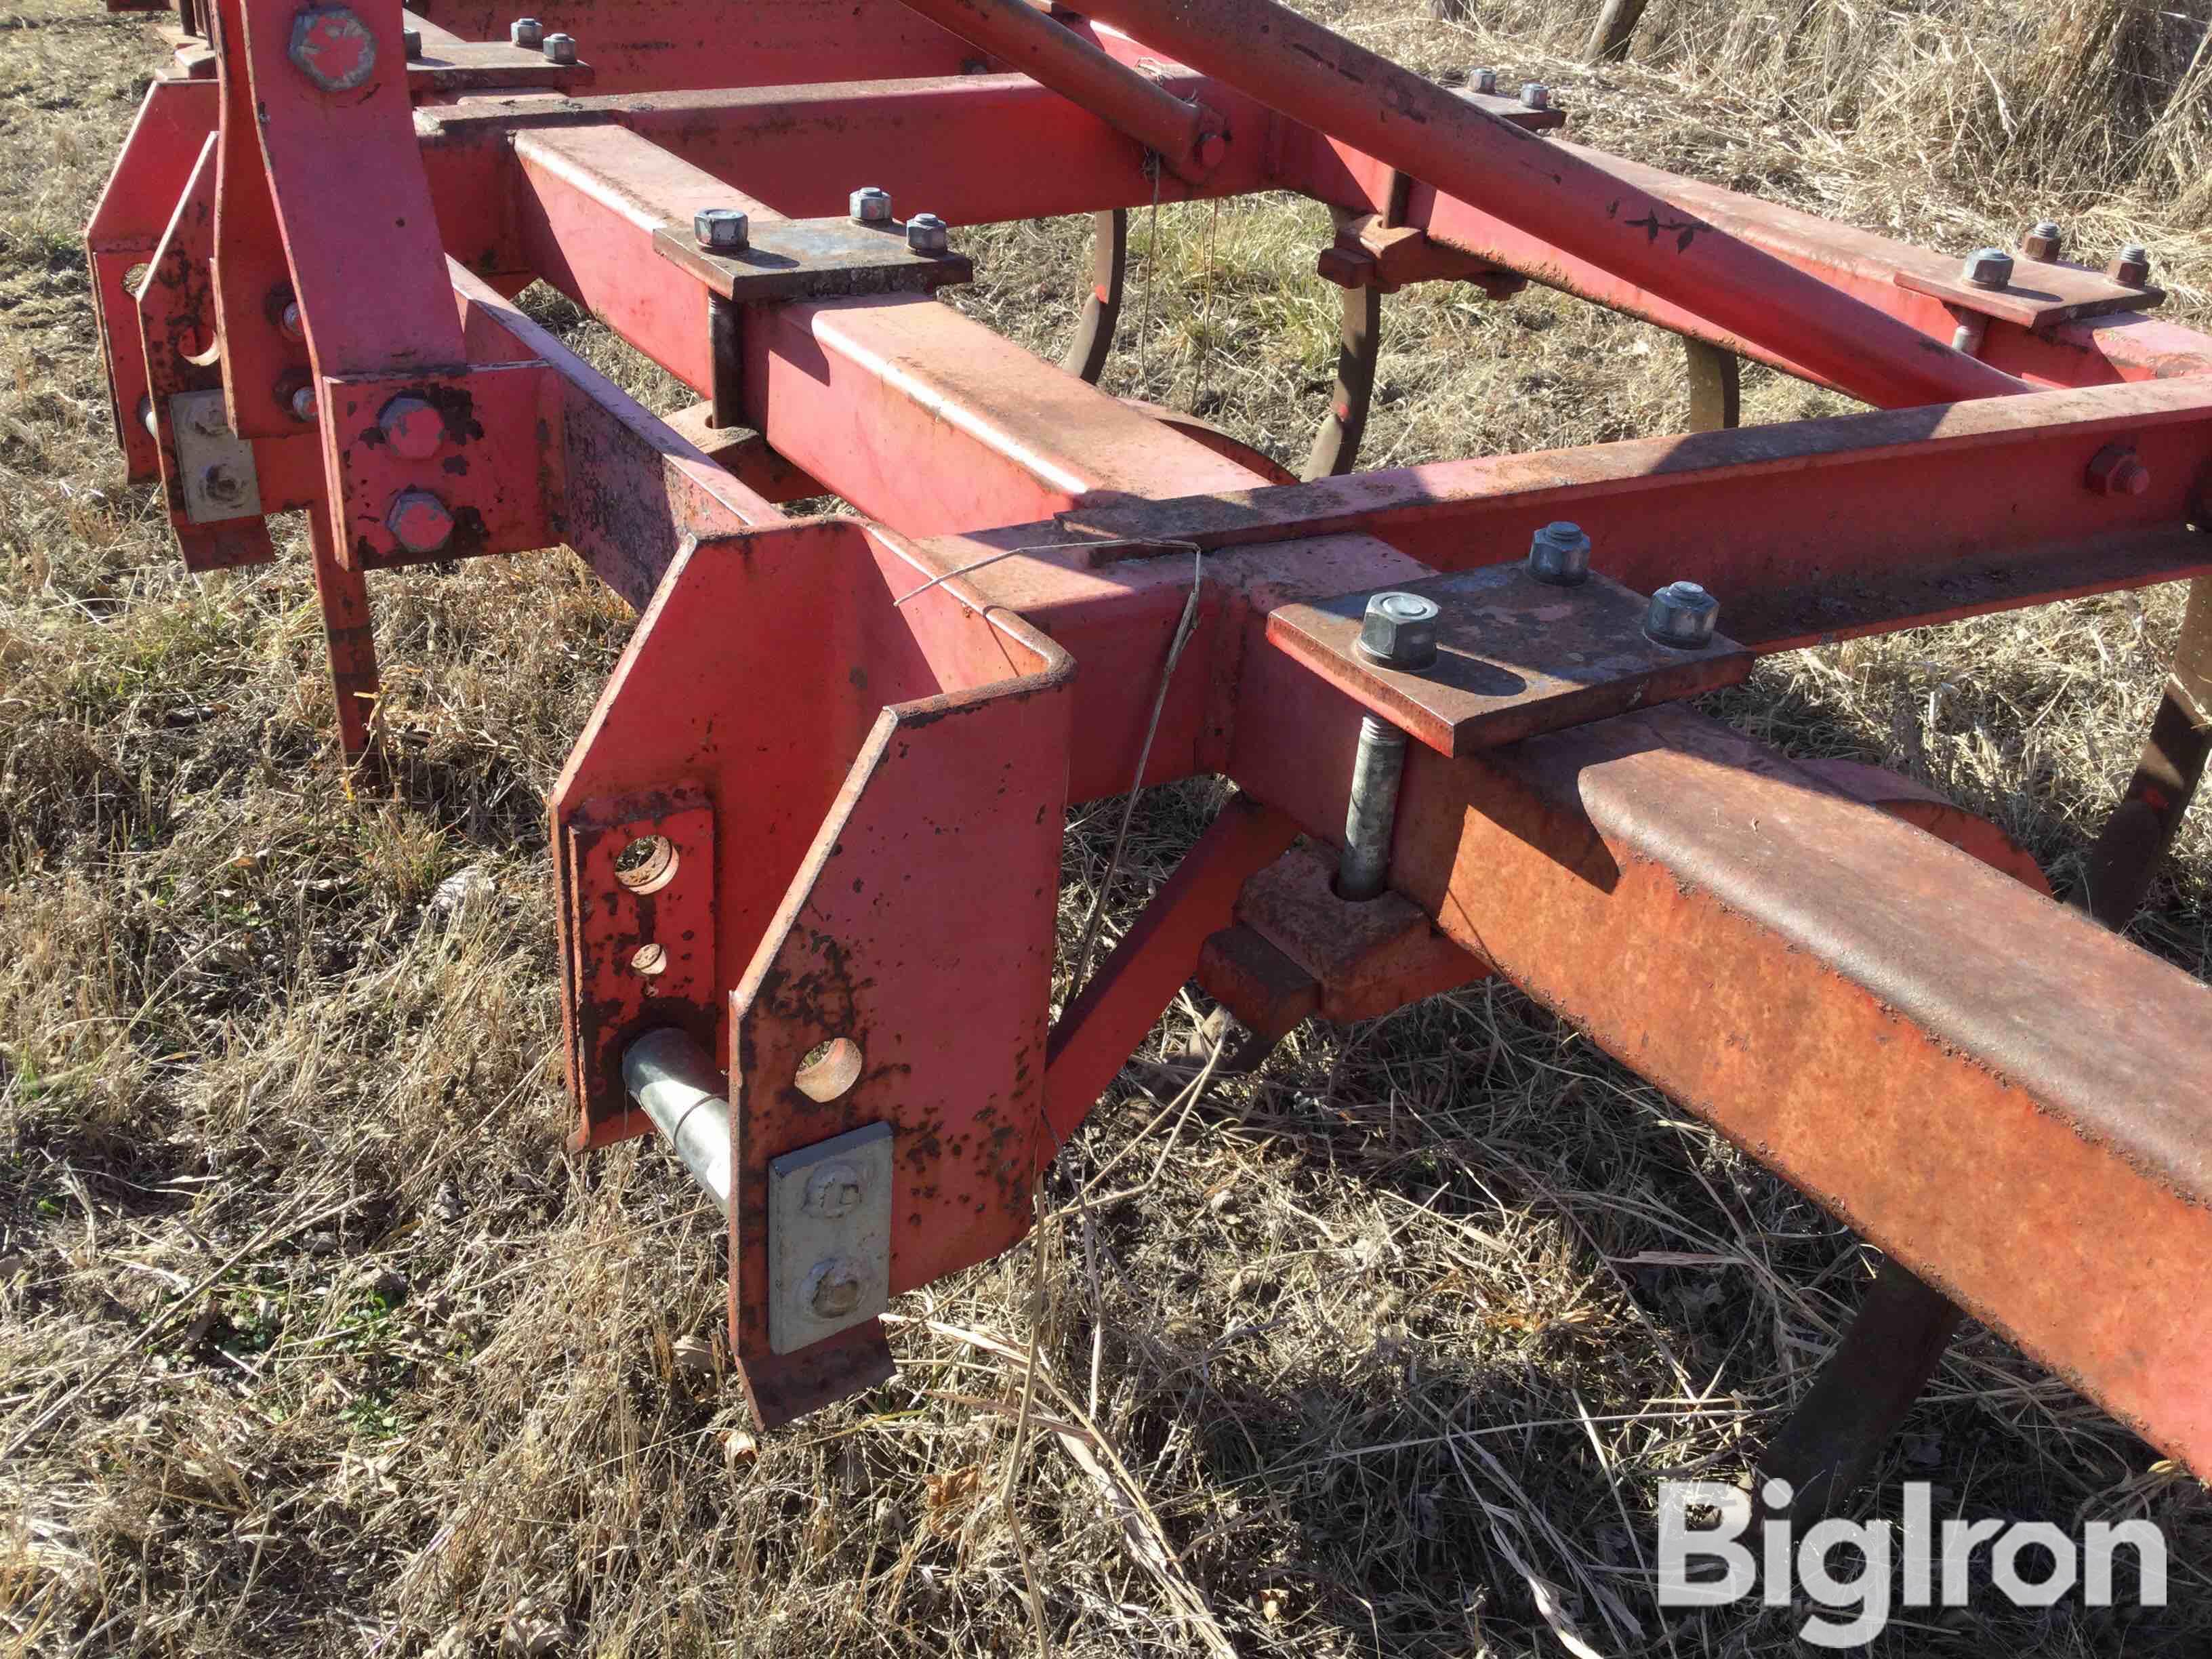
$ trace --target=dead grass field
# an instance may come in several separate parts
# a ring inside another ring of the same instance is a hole
[[[1188,1068],[1140,1057],[1057,1168],[1036,1243],[897,1306],[900,1379],[864,1400],[756,1442],[719,1358],[723,1258],[718,1218],[655,1146],[567,1158],[543,796],[626,633],[628,615],[562,553],[390,576],[375,585],[398,776],[386,793],[349,799],[336,766],[316,609],[301,554],[222,582],[184,574],[149,494],[122,483],[94,357],[78,232],[157,53],[136,25],[79,0],[9,0],[0,9],[0,1445],[1,1651],[44,1655],[1008,1655],[1037,1650],[1022,1556],[1054,1653],[1453,1656],[1593,1652],[1745,1656],[1794,1653],[1802,1608],[1661,1614],[1648,1576],[1657,1480],[1741,1477],[1853,1307],[1870,1262],[1853,1237],[1510,988],[1484,986],[1351,1030],[1302,1030],[1258,1076],[1188,1097]],[[1482,63],[1552,82],[1583,138],[1936,246],[1963,249],[2053,213],[2091,250],[2146,240],[2184,317],[2212,322],[2204,3],[1654,0],[1638,61],[1593,73],[1572,62],[1588,7],[1506,0],[1446,26],[1413,0],[1314,8],[1430,73]],[[1777,659],[1719,712],[1794,752],[1872,759],[1932,782],[2021,837],[2063,884],[2131,765],[2179,617],[2176,594],[2156,591]],[[2172,1604],[2163,1611],[1972,1608],[1892,1627],[1883,1654],[2201,1655],[2212,1650],[2212,1507],[2201,1487],[1997,1339],[1962,1339],[1866,1502],[1892,1514],[1900,1480],[1932,1480],[1964,1515],[2080,1522],[2151,1515],[2172,1540]],[[1330,373],[1334,307],[1310,270],[1320,210],[1261,201],[1138,216],[1133,300],[1109,387],[1200,410],[1293,463],[1302,456]],[[1504,307],[1441,291],[1394,301],[1369,465],[1669,431],[1685,397],[1679,351],[1656,331],[1536,291]],[[1084,278],[1079,225],[974,232],[981,280],[955,303],[1056,356]],[[2136,935],[2199,975],[2212,960],[2212,835],[2200,813]],[[1148,797],[1111,914],[1125,918],[1218,801],[1200,784]],[[1033,1432],[1017,1462],[1009,1410],[1034,1336],[1048,1418],[1095,1425],[1098,1452]],[[1069,908],[1103,875],[1115,805],[1074,815]],[[586,319],[551,301],[542,314],[653,398],[676,401]],[[1747,419],[1796,418],[1832,402],[1754,373]]]

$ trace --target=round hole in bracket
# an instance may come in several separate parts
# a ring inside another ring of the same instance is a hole
[[[149,263],[140,262],[127,267],[122,280],[122,285],[126,294],[134,300],[142,297],[143,291],[152,273],[152,267]]]
[[[658,943],[648,943],[639,947],[632,955],[629,965],[635,972],[648,977],[659,975],[667,969],[668,956],[665,946]]]
[[[794,1075],[794,1085],[802,1093],[818,1103],[830,1103],[845,1094],[859,1081],[863,1067],[863,1053],[858,1043],[842,1036],[820,1042],[806,1054]]]
[[[658,892],[673,879],[679,860],[674,844],[664,835],[646,835],[631,841],[617,857],[615,870],[617,881],[628,890],[641,895]]]

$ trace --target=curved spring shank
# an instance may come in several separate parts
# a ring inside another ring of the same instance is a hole
[[[1301,121],[1715,323],[1741,339],[1785,356],[1868,401],[1887,406],[1910,406],[2021,392],[2025,384],[1942,343],[1640,190],[1585,157],[1500,121],[1465,100],[1269,0],[1086,0],[1085,12]]]

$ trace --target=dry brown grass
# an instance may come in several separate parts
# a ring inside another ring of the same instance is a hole
[[[1142,1058],[1054,1171],[1039,1243],[901,1304],[896,1384],[756,1443],[728,1378],[700,1371],[685,1340],[718,1341],[723,1258],[715,1217],[653,1147],[565,1158],[542,797],[628,625],[565,555],[389,577],[376,590],[401,775],[387,795],[351,800],[337,778],[312,590],[298,558],[220,583],[183,575],[146,494],[123,487],[106,432],[76,234],[155,54],[83,0],[31,0],[0,21],[0,1436],[70,1403],[0,1474],[0,1649],[31,1654],[492,1654],[536,1635],[568,1654],[1008,1654],[1034,1650],[1018,1544],[1060,1653],[1238,1653],[1422,1656],[1558,1653],[1530,1582],[1602,1652],[1751,1655],[1794,1650],[1792,1610],[1657,1618],[1645,1575],[1656,1480],[1741,1474],[1846,1317],[1869,1262],[1854,1239],[1510,989],[1485,986],[1350,1030],[1302,1030],[1259,1075],[1176,1103],[1188,1069]],[[2061,210],[2091,245],[2145,237],[2188,316],[2207,316],[2203,63],[2179,6],[1655,3],[1637,61],[1596,74],[1571,63],[1584,8],[1506,0],[1446,28],[1412,0],[1322,6],[1341,26],[1432,72],[1480,61],[1553,81],[1585,139],[1943,246],[1967,246]],[[1891,763],[2002,819],[2063,880],[2131,763],[2178,613],[2158,592],[1777,659],[1723,712],[1785,748]],[[2149,1512],[2174,1540],[2176,1605],[2163,1614],[2014,1613],[1991,1602],[1889,1636],[1886,1653],[2203,1654],[2212,1513],[2200,1488],[1997,1340],[1962,1340],[1882,1474],[1935,1480],[1966,1513],[2057,1520]],[[1320,213],[1277,201],[1167,210],[1137,228],[1138,295],[1112,386],[1200,410],[1295,461],[1328,380],[1333,307],[1305,270]],[[1504,308],[1432,293],[1394,301],[1372,463],[1667,431],[1683,396],[1679,356],[1652,330],[1536,293]],[[1055,356],[1081,282],[1079,226],[975,234],[982,279],[958,303]],[[2138,936],[2204,974],[2212,842],[2199,815]],[[1117,916],[1166,870],[1219,797],[1198,783],[1144,801]],[[1002,1507],[1025,1343],[1047,1369],[1033,1431]],[[1116,811],[1075,815],[1070,890],[1100,876]],[[1832,401],[1755,374],[1753,418],[1818,413]],[[549,301],[547,317],[657,396],[594,325]]]

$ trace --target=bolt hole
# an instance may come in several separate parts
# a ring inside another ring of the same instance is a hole
[[[668,963],[667,953],[665,946],[658,943],[649,943],[638,948],[630,957],[630,967],[638,974],[649,977],[658,975],[665,972]]]
[[[141,262],[133,264],[127,268],[122,279],[124,290],[133,299],[142,297],[144,288],[151,274],[152,268],[150,264]]]
[[[679,861],[673,843],[665,836],[651,835],[632,840],[617,857],[615,866],[617,881],[631,893],[649,894],[661,890],[673,878]]]
[[[858,1044],[842,1036],[817,1044],[803,1060],[794,1077],[794,1084],[802,1093],[818,1103],[829,1103],[846,1094],[859,1080],[863,1066],[863,1053]]]

